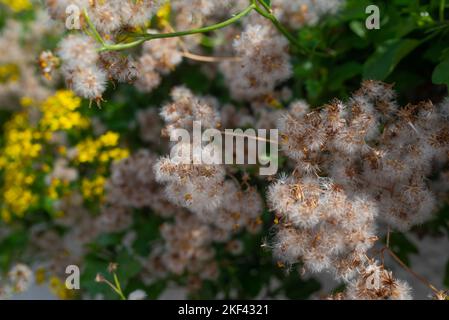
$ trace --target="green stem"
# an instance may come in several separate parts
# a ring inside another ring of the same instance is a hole
[[[444,17],[445,10],[446,0],[441,0],[440,2],[439,17],[441,22],[443,22],[444,20],[445,15]]]
[[[107,45],[107,44],[102,47],[99,51],[101,52],[108,51],[118,51],[132,48],[140,45],[144,43],[147,40],[140,39],[142,40],[139,40],[127,43],[121,44]]]
[[[127,300],[125,296],[124,295],[117,277],[115,273],[114,274],[114,279],[115,285],[105,278],[103,278],[99,281],[106,283],[114,292],[118,294],[121,300]]]
[[[251,3],[255,6],[256,6],[255,10],[262,16],[270,20],[271,20],[271,16],[272,12],[270,7],[268,7],[266,3],[262,1],[263,2],[261,2],[264,8],[263,10],[259,5],[259,2],[261,1],[255,0],[251,0]]]
[[[271,20],[273,24],[288,40],[300,50],[304,53],[304,49],[302,46],[292,34],[278,21],[276,17],[272,16],[272,18]]]
[[[317,54],[323,56],[328,56],[328,54],[309,50],[303,47],[299,42],[277,19],[274,15],[269,5],[260,0],[251,0],[251,4],[246,9],[227,20],[220,23],[205,27],[182,31],[158,34],[145,34],[137,35],[135,40],[129,43],[109,44],[105,43],[89,18],[86,11],[84,11],[84,15],[94,37],[102,46],[98,51],[100,52],[109,51],[118,51],[132,48],[140,45],[147,41],[158,39],[180,37],[197,34],[210,32],[216,30],[224,28],[236,22],[247,15],[254,10],[273,24],[282,35],[286,37],[290,43],[298,49],[300,53],[305,55],[309,54]]]
[[[255,7],[256,13],[257,11],[260,15],[269,20],[272,21],[272,15],[268,13],[267,13],[261,8],[256,4],[256,9]],[[255,1],[254,3],[256,3]]]
[[[270,7],[265,1],[261,0],[255,0],[253,1],[258,1],[265,9],[265,10],[271,14],[272,14],[272,11]]]
[[[147,41],[155,39],[171,38],[175,37],[179,37],[208,32],[224,28],[236,22],[247,15],[257,7],[253,4],[252,4],[241,12],[233,17],[223,22],[206,27],[183,31],[169,33],[157,34],[149,34],[141,35],[141,39],[128,43],[122,44],[118,44],[110,45],[104,44],[100,51],[114,51],[128,49],[139,45]]]
[[[93,35],[97,42],[98,42],[102,45],[105,46],[105,43],[103,39],[98,32],[90,19],[86,9],[84,7],[83,14]]]
[[[306,54],[307,50],[303,48],[303,47],[291,33],[283,26],[273,14],[270,7],[263,1],[259,1],[264,8],[264,9],[258,6],[257,1],[259,0],[252,0],[252,3],[256,6],[255,9],[258,13],[264,17],[272,22],[272,23],[278,30],[280,32],[287,38],[289,42],[297,48],[302,54]]]
[[[116,274],[117,273],[114,273],[114,277],[115,287],[116,285],[115,290],[122,300],[127,300],[123,293],[120,283]]]

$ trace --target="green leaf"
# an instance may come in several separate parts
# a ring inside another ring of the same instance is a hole
[[[360,21],[351,21],[349,25],[350,29],[358,36],[361,38],[365,38],[366,36],[367,29],[366,28]]]
[[[363,21],[366,17],[365,11],[366,7],[370,5],[371,3],[370,1],[366,0],[349,0],[346,4],[342,9],[340,13],[342,19],[348,21],[348,20],[359,19],[363,19]]]
[[[332,71],[329,77],[329,90],[337,90],[343,86],[344,82],[358,75],[362,72],[362,65],[356,62],[348,62],[344,64],[336,67]]]
[[[147,287],[146,291],[149,299],[156,299],[163,293],[167,286],[167,282],[165,281],[158,281],[154,283]]]
[[[118,265],[117,275],[120,280],[121,286],[125,290],[130,279],[137,275],[142,269],[141,263],[125,249],[118,254],[116,261]]]
[[[136,232],[137,236],[132,246],[134,250],[138,255],[145,256],[149,254],[151,248],[151,244],[160,237],[159,228],[163,221],[155,215],[149,215],[139,211],[135,218],[135,223],[133,229]]]
[[[305,81],[306,89],[309,97],[313,99],[315,99],[320,95],[322,88],[323,88],[321,83],[319,81],[311,79],[309,79]]]
[[[97,257],[93,255],[89,255],[85,257],[85,261],[81,275],[81,288],[92,296],[99,294],[103,295],[107,299],[116,299],[116,294],[112,290],[112,289],[103,283],[99,283],[95,281],[95,278],[98,273],[106,274],[108,262]]]
[[[239,275],[239,281],[244,291],[245,295],[250,297],[251,298],[255,298],[259,293],[262,288],[262,283],[261,279],[260,274],[257,270],[253,269],[251,270],[245,270],[244,272],[240,272]]]
[[[26,247],[28,243],[29,237],[27,232],[23,229],[19,229],[13,232],[9,235],[0,241],[0,270],[4,269],[4,271],[8,269],[10,263],[18,258],[22,254]]]
[[[116,246],[117,246],[121,243],[122,239],[122,235],[117,233],[112,233],[108,234],[102,234],[98,236],[95,242],[95,245],[104,248]]]
[[[413,51],[416,47],[420,45],[421,41],[413,39],[400,39],[398,40],[393,40],[377,48],[376,52],[368,59],[364,66],[363,77],[364,79],[379,80],[385,80],[393,71],[400,61]]]
[[[437,65],[433,72],[432,77],[432,82],[435,84],[445,84],[449,87],[449,58],[448,58],[444,60],[444,61]]]

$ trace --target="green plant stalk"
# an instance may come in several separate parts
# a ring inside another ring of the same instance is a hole
[[[270,17],[269,19],[278,30],[280,32],[289,40],[289,42],[299,49],[301,52],[305,54],[306,53],[304,48],[302,46],[290,32],[280,23],[274,15],[270,15]]]
[[[99,282],[103,282],[105,283],[119,296],[121,300],[127,300],[121,288],[120,283],[116,274],[114,272],[114,279],[115,285],[105,278],[104,278]]]
[[[251,4],[245,9],[231,18],[220,23],[205,27],[182,31],[158,34],[148,34],[140,35],[137,40],[127,43],[111,44],[107,44],[95,28],[88,15],[85,9],[83,13],[93,36],[101,45],[99,52],[112,51],[118,51],[132,48],[140,45],[147,41],[158,39],[178,37],[210,32],[216,30],[224,28],[238,21],[249,14],[250,12],[254,10],[260,14],[260,15],[269,20],[286,39],[300,51],[300,53],[305,55],[311,52],[303,47],[297,40],[277,19],[273,14],[271,9],[265,2],[258,0],[251,0]],[[263,6],[259,7],[259,2]],[[316,52],[312,52],[313,54],[317,54]]]
[[[127,300],[125,296],[123,295],[122,291],[121,291],[118,289],[114,287],[112,289],[118,294],[121,300]]]
[[[261,0],[251,0],[255,2],[256,1],[258,1],[265,9],[265,10],[271,14],[272,12],[271,8],[270,7],[265,1]]]
[[[439,17],[441,22],[444,22],[444,17],[446,2],[446,0],[440,0]]]
[[[254,2],[255,6],[256,6],[254,10],[262,16],[267,19],[271,21],[272,21],[272,15],[270,13],[266,13],[263,9],[258,6],[256,2]]]
[[[169,33],[156,34],[152,34],[142,35],[140,39],[129,43],[121,44],[108,45],[103,43],[103,47],[98,51],[117,51],[131,48],[139,45],[149,40],[158,39],[178,37],[208,32],[224,28],[236,22],[247,15],[257,7],[253,4],[252,4],[241,12],[233,17],[223,22],[206,27],[193,29],[189,30]]]
[[[123,293],[120,283],[116,274],[115,272],[114,274],[115,290],[122,300],[127,300]]]
[[[103,46],[105,46],[106,45],[100,34],[98,32],[90,19],[86,9],[84,8],[83,12],[84,18],[85,18],[90,30],[91,30],[92,34],[96,40],[98,42]]]
[[[271,22],[282,35],[293,45],[298,49],[300,53],[304,55],[311,54],[328,55],[323,53],[311,52],[302,46],[298,40],[283,26],[275,16],[272,11],[270,7],[263,1],[259,0],[251,0],[255,6],[255,11],[267,19],[271,21]],[[258,5],[259,2],[263,8]]]
[[[255,6],[255,10],[261,15],[272,22],[272,23],[289,41],[292,44],[304,53],[305,50],[292,34],[283,26],[273,14],[271,9],[264,1],[256,0],[252,0],[252,2]],[[264,9],[260,8],[258,4],[259,3],[262,5]]]

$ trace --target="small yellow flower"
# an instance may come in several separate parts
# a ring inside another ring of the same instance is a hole
[[[71,290],[67,289],[64,282],[57,277],[53,275],[50,279],[49,284],[49,288],[52,293],[58,297],[63,300],[66,300],[74,298],[74,294],[73,290]]]
[[[10,223],[12,219],[12,215],[11,215],[10,211],[6,210],[8,209],[2,208],[1,213],[2,220],[6,223]]]
[[[77,160],[81,163],[94,162],[98,154],[100,146],[99,146],[98,142],[94,141],[90,138],[86,140],[81,142],[76,146],[77,150]]]
[[[31,4],[30,0],[0,0],[0,4],[1,3],[9,7],[12,11],[17,12],[18,12],[31,9],[32,7],[32,2]]]
[[[91,180],[87,179],[83,179],[82,182],[81,190],[84,198],[87,199],[102,198],[102,197],[104,193],[104,188],[106,180],[106,178],[102,176],[99,176]]]
[[[30,185],[34,183],[35,179],[35,177],[31,175],[27,175],[25,178],[24,182],[26,183],[24,184]]]
[[[119,136],[118,134],[110,131],[100,137],[99,140],[103,147],[112,147],[117,145],[118,144]]]
[[[129,157],[129,150],[120,148],[116,148],[109,151],[109,157],[113,160],[117,161]]]
[[[47,173],[51,171],[51,167],[47,164],[43,164],[42,169],[42,171]]]
[[[157,11],[156,16],[158,20],[157,20],[160,27],[164,27],[168,25],[169,23],[170,16],[171,12],[171,4],[168,2],[167,2]]]
[[[22,97],[20,101],[20,104],[24,107],[29,107],[33,105],[34,103],[33,99],[29,97]]]
[[[58,153],[62,155],[66,155],[67,153],[67,148],[64,146],[59,146],[58,149]]]
[[[0,65],[0,83],[5,83],[16,82],[19,80],[20,76],[20,72],[19,67],[15,64],[7,63],[9,64],[6,64]],[[0,0],[1,3],[2,0]]]
[[[42,285],[46,280],[46,272],[45,268],[41,267],[35,271],[35,280],[38,285]]]
[[[69,130],[73,128],[85,128],[88,122],[80,113],[76,111],[81,105],[81,99],[75,96],[75,94],[71,91],[65,90],[61,90],[43,102],[40,108],[42,112],[42,117],[40,121],[40,125],[44,131],[48,130],[52,132],[62,130]]]

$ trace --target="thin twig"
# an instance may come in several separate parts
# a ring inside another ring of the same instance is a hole
[[[401,267],[412,275],[424,284],[434,292],[439,294],[440,290],[436,289],[436,287],[431,284],[427,279],[420,275],[415,272],[406,265],[392,250],[387,247],[384,247],[383,251],[387,251],[389,254]]]
[[[182,50],[182,55],[186,58],[197,61],[204,62],[209,62],[216,63],[214,62],[233,61],[239,61],[242,59],[239,57],[224,57],[206,56],[195,54],[190,52],[187,47],[183,39],[184,38],[179,37],[178,41]],[[168,23],[165,24],[170,32],[175,32],[174,28]]]
[[[241,57],[223,57],[209,56],[205,56],[194,54],[188,51],[183,51],[182,54],[184,57],[193,60],[203,62],[211,62],[211,63],[227,61],[241,61]]]
[[[210,26],[193,29],[189,30],[173,32],[158,34],[141,34],[137,35],[137,40],[128,43],[120,44],[108,45],[104,45],[99,51],[117,51],[132,48],[137,46],[147,41],[158,39],[171,38],[180,37],[197,34],[209,32],[224,28],[236,22],[247,15],[257,7],[253,3],[245,9],[231,18],[227,20]]]
[[[276,141],[271,140],[263,138],[250,135],[236,133],[232,132],[228,132],[222,131],[221,133],[224,135],[239,137],[241,137],[251,139],[258,141],[269,142],[267,143],[278,145],[280,144]]]
[[[84,9],[83,12],[84,17],[86,21],[93,36],[96,40],[98,42],[103,46],[107,45],[101,36],[96,29],[89,16],[86,9]]]

